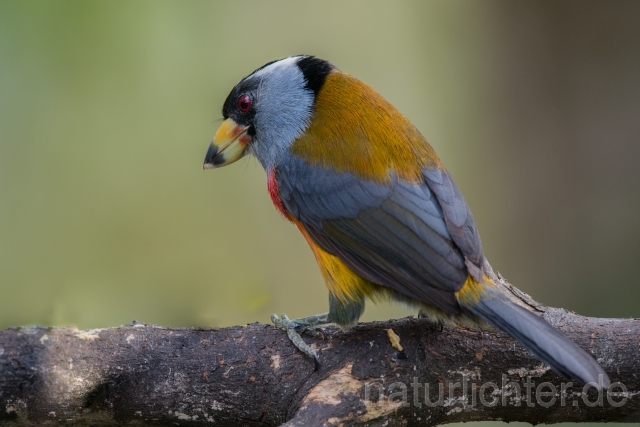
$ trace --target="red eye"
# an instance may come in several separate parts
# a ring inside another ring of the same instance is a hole
[[[237,100],[237,107],[239,111],[243,113],[247,113],[251,109],[252,103],[251,98],[247,95],[241,95]]]

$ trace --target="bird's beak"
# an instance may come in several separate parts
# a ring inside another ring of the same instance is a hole
[[[221,125],[218,129],[207,151],[204,161],[203,169],[209,169],[221,167],[232,163],[240,159],[245,154],[245,150],[251,138],[247,133],[249,126],[242,126],[238,124],[232,119],[228,117]]]

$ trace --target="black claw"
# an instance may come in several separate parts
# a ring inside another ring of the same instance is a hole
[[[320,362],[318,357],[317,356],[313,358],[314,362],[314,371],[318,371],[320,367]]]

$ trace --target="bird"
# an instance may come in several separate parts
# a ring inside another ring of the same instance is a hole
[[[593,357],[543,319],[515,303],[501,291],[489,272],[480,237],[470,209],[460,191],[430,144],[407,118],[371,87],[325,60],[311,55],[296,55],[270,62],[257,69],[235,85],[224,102],[222,110],[223,120],[206,152],[203,169],[211,169],[228,165],[247,155],[255,156],[266,171],[268,192],[275,208],[301,232],[314,254],[329,292],[329,312],[298,319],[272,315],[272,321],[287,332],[296,347],[319,363],[318,354],[301,339],[301,333],[319,324],[332,323],[346,329],[354,325],[363,313],[366,299],[377,301],[398,301],[420,310],[421,315],[438,322],[455,323],[491,324],[515,338],[540,360],[562,376],[606,388],[610,383],[609,377]]]

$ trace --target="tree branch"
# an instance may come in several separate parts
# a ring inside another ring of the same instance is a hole
[[[523,421],[536,424],[569,421],[640,421],[640,320],[586,318],[561,309],[543,307],[496,276],[497,280],[524,304],[543,313],[544,318],[596,357],[613,381],[626,386],[604,391],[600,398],[593,387],[588,395],[582,395],[583,386],[563,379],[546,368],[517,342],[499,331],[434,325],[423,319],[412,318],[362,324],[345,333],[334,327],[323,328],[324,339],[306,338],[318,351],[323,366],[314,372],[314,363],[291,346],[284,332],[260,323],[219,329],[178,329],[136,323],[116,328],[83,331],[71,328],[20,328],[0,331],[0,423],[15,426],[78,424],[107,426],[134,422],[138,425],[204,425],[213,423],[228,426],[274,425],[301,426],[326,425],[428,425],[477,420]],[[389,328],[399,337],[399,345],[390,339]],[[430,400],[435,406],[424,403],[428,383]],[[440,383],[443,388],[441,402],[437,402]],[[527,392],[527,377],[533,383]]]

